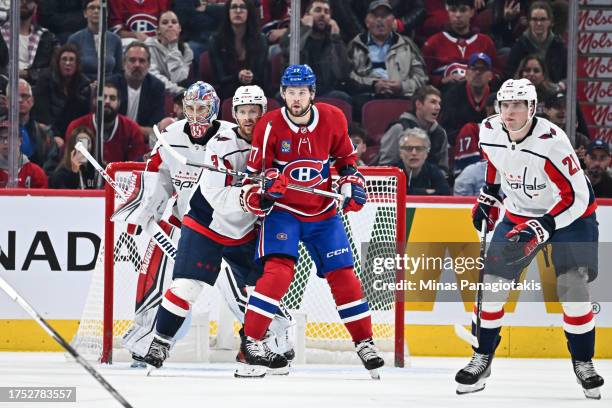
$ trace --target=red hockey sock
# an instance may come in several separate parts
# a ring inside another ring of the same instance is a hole
[[[266,260],[264,267],[264,272],[257,282],[254,292],[250,295],[244,322],[244,331],[245,335],[259,340],[263,338],[273,317],[276,314],[280,300],[286,293],[291,283],[294,273],[294,259],[273,257]]]
[[[372,328],[371,317],[367,300],[364,299],[360,281],[356,276],[352,267],[348,267],[327,273],[326,277],[336,304],[340,317],[350,334],[354,342],[358,342],[372,337]]]

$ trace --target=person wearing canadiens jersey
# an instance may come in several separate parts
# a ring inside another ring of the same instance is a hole
[[[595,342],[595,327],[588,285],[598,275],[598,225],[595,212],[596,204],[592,188],[564,131],[546,119],[535,116],[537,101],[536,89],[528,79],[510,80],[504,82],[497,94],[496,113],[482,121],[479,144],[487,163],[486,184],[482,189],[472,212],[474,226],[480,231],[483,221],[493,234],[484,265],[484,284],[506,284],[519,280],[521,272],[529,265],[537,253],[543,248],[546,260],[551,259],[557,278],[557,292],[563,308],[563,327],[575,375],[587,398],[600,398],[599,390],[604,380],[596,372],[592,362]],[[479,343],[468,365],[459,371],[455,378],[458,384],[457,393],[462,394],[483,390],[491,371],[491,363],[500,340],[500,332],[508,291],[494,294],[485,290],[483,297]],[[497,224],[501,208],[505,210],[505,217]],[[476,333],[476,326],[473,322],[472,333]],[[502,203],[501,192],[506,196]]]

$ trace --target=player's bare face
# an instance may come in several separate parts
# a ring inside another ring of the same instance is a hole
[[[309,111],[313,95],[308,87],[287,87],[282,94],[285,101],[285,104],[290,114],[294,118],[299,118],[304,116]]]
[[[262,109],[260,105],[253,105],[242,105],[237,107],[235,111],[236,119],[241,134],[245,139],[250,140],[252,136],[253,130],[255,125],[262,115]]]
[[[501,117],[504,124],[509,131],[518,131],[524,126],[528,119],[528,110],[527,105],[525,101],[502,101],[500,104],[501,113]]]

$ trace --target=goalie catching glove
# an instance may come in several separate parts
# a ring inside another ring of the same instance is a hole
[[[343,212],[360,211],[367,201],[367,197],[365,189],[365,180],[362,174],[353,166],[345,166],[339,173],[341,177],[338,181],[338,192],[345,197],[342,206]]]
[[[555,219],[546,213],[544,216],[526,221],[526,222],[516,225],[511,231],[506,234],[506,238],[509,238],[511,242],[504,247],[502,253],[505,261],[509,264],[518,264],[529,259],[537,251],[539,247],[547,242],[553,234],[555,230]]]
[[[164,183],[159,173],[146,171],[133,171],[130,181],[130,186],[128,192],[129,197],[126,202],[119,207],[111,217],[111,221],[128,223],[128,232],[138,234],[151,220],[158,221],[162,216],[170,196],[164,188]]]
[[[239,199],[241,206],[245,212],[249,212],[261,217],[267,215],[273,208],[275,200],[282,198],[286,191],[288,182],[286,177],[276,169],[267,169],[264,174],[263,188],[256,184],[248,184],[243,186]]]

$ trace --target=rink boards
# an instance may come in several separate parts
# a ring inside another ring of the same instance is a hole
[[[70,338],[75,333],[87,294],[93,268],[103,235],[104,200],[100,192],[81,193],[50,191],[29,192],[25,197],[21,191],[0,191],[0,211],[3,227],[0,233],[0,273],[20,291],[45,318],[54,322],[62,334]],[[449,302],[448,294],[437,293],[433,302],[409,303],[406,307],[406,337],[412,355],[463,355],[469,352],[468,348],[453,336],[451,325],[458,322],[468,324],[470,320],[471,297],[461,298],[458,292]],[[561,329],[562,315],[558,303],[519,302],[506,308],[501,354],[510,356],[523,357],[560,357],[568,355]],[[477,242],[478,238],[472,226],[470,217],[471,199],[459,198],[411,198],[407,206],[407,248],[414,248],[416,243]],[[0,296],[0,350],[57,350],[56,346],[27,316],[23,311],[4,296]],[[602,345],[612,344],[612,303],[598,302],[596,306],[598,333],[598,356],[612,358],[612,350]],[[612,202],[601,201],[597,214],[600,225],[600,241],[612,242]],[[526,277],[538,276],[541,262],[532,263]],[[453,281],[453,271],[443,270],[439,281],[448,282]],[[600,273],[608,273],[606,265],[600,265]],[[363,223],[372,224],[375,219],[366,219]]]

